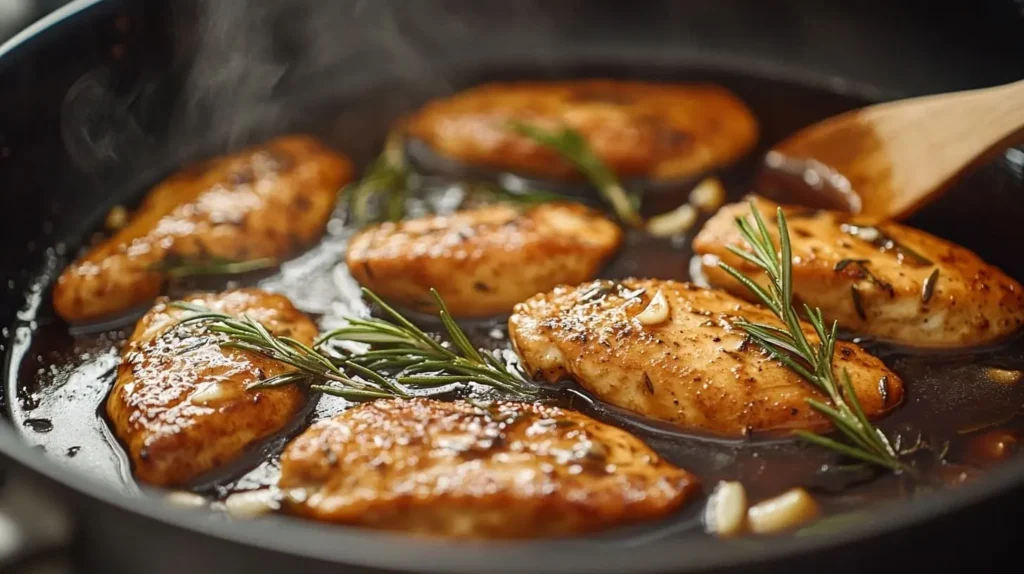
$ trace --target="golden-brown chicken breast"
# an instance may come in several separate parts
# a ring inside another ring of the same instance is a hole
[[[407,132],[441,155],[468,163],[555,178],[576,177],[576,169],[555,152],[509,130],[509,121],[524,121],[549,129],[571,127],[582,134],[596,154],[615,172],[624,178],[639,177],[654,180],[682,179],[736,161],[756,143],[758,127],[753,114],[735,95],[715,85],[666,84],[608,80],[580,80],[555,82],[488,83],[428,104],[408,119]]]
[[[601,400],[650,417],[672,423],[686,430],[736,437],[759,431],[825,428],[827,421],[807,405],[806,398],[825,400],[813,387],[781,363],[771,359],[734,324],[736,318],[783,327],[771,313],[721,291],[703,289],[690,284],[649,279],[627,279],[620,282],[598,281],[576,287],[561,287],[518,304],[509,320],[510,338],[527,371],[536,379],[554,382],[571,378]],[[903,394],[902,380],[877,359],[852,343],[838,342],[835,358],[836,372],[847,369],[860,402],[868,416],[876,416],[900,404]],[[660,291],[667,307],[666,313],[637,317]],[[809,324],[805,327],[812,343],[817,341]]]
[[[283,455],[279,487],[283,488],[294,512],[320,520],[425,535],[465,538],[518,538],[559,536],[600,530],[621,524],[658,518],[672,512],[699,489],[696,477],[673,466],[632,435],[578,413],[538,404],[498,402],[484,408],[463,401],[447,402],[425,399],[375,401],[361,405],[313,426],[289,445]]]
[[[813,307],[820,307],[825,317],[852,331],[915,346],[932,347],[968,346],[988,343],[1016,331],[1024,321],[1024,290],[1020,284],[961,246],[898,223],[882,223],[872,226],[858,226],[854,215],[789,207],[784,209],[791,235],[794,296]],[[735,222],[737,217],[750,217],[749,203],[743,202],[723,207],[705,226],[694,239],[694,251],[703,255],[702,266],[709,283],[749,298],[751,293],[717,266],[721,260],[759,282],[766,283],[766,278],[756,267],[727,250],[728,244],[749,248],[740,235]],[[761,198],[754,199],[777,245],[776,204]]]
[[[247,385],[288,371],[292,368],[242,350],[220,348],[225,336],[209,333],[203,325],[191,324],[174,327],[191,312],[171,307],[167,301],[160,302],[139,321],[124,351],[115,384],[105,406],[116,436],[125,444],[137,478],[151,484],[165,486],[180,485],[239,457],[247,447],[283,429],[302,409],[307,401],[305,391],[296,386],[248,391]],[[246,315],[260,322],[275,335],[288,336],[308,344],[316,337],[317,327],[283,296],[250,289],[192,296],[185,300],[232,316]]]
[[[182,263],[199,265],[211,261],[248,261],[266,258],[280,259],[319,237],[331,212],[339,189],[351,177],[352,167],[348,159],[327,149],[311,137],[293,136],[276,139],[266,144],[192,166],[166,179],[151,190],[125,227],[71,264],[57,280],[53,293],[54,308],[60,316],[73,323],[92,320],[150,302],[159,294],[167,278],[166,267]]]
[[[514,304],[538,292],[547,290],[561,283],[576,283],[592,278],[620,245],[622,233],[618,226],[597,212],[579,204],[565,203],[545,203],[524,211],[507,204],[498,204],[442,216],[432,216],[395,223],[385,223],[362,231],[351,240],[347,254],[347,266],[358,281],[384,298],[419,310],[434,310],[435,304],[428,292],[431,286],[437,290],[455,316],[485,316],[509,312]]]

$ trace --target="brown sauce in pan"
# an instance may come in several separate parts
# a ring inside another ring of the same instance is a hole
[[[66,262],[62,249],[56,249],[27,297],[20,322],[12,327],[7,393],[8,416],[27,441],[71,467],[122,486],[128,493],[140,492],[121,449],[107,428],[102,406],[114,378],[120,347],[131,327],[131,320],[112,328],[78,333],[53,317],[47,292],[50,281]],[[1024,371],[1024,339],[1017,337],[989,349],[948,352],[921,352],[869,341],[861,343],[899,373],[908,386],[905,404],[879,424],[884,430],[903,436],[904,446],[920,439],[947,451],[946,462],[925,467],[938,482],[951,485],[974,476],[993,462],[979,459],[987,453],[1012,450],[1012,441],[980,447],[971,440],[992,428],[1024,436],[1024,384],[994,380],[987,367]],[[829,452],[794,440],[760,436],[737,442],[683,434],[666,426],[594,402],[569,383],[559,393],[559,402],[630,430],[670,460],[699,476],[707,493],[719,479],[742,480],[752,501],[776,495],[793,486],[806,486],[828,512],[840,512],[915,494],[904,480],[861,468],[836,468],[837,459]],[[369,312],[343,262],[344,245],[352,231],[338,219],[332,221],[321,244],[271,274],[232,278],[234,284],[256,284],[284,294],[329,330],[341,316]],[[748,192],[759,153],[793,129],[858,102],[828,93],[744,78],[713,78],[736,90],[751,106],[762,123],[761,149],[739,165],[720,174],[733,200]],[[691,280],[691,239],[658,239],[631,231],[619,253],[601,275],[610,278],[633,276]],[[252,454],[242,463],[199,486],[197,491],[217,501],[234,492],[260,488],[276,482],[276,456],[288,437],[282,435]],[[602,536],[640,541],[669,536],[702,535],[700,516],[704,500],[693,500],[677,515],[660,523],[625,527]],[[952,227],[943,211],[927,211],[917,224],[934,233],[963,243],[1021,280],[1021,270],[1009,268],[1008,253],[987,252],[984,245],[971,244],[969,230]],[[476,345],[491,348],[509,348],[504,318],[462,323]],[[343,399],[324,396],[309,415],[310,421],[330,416],[349,406]],[[197,288],[221,289],[229,284],[225,280],[174,287],[179,292]],[[988,185],[1022,185],[986,174]],[[959,217],[982,213],[979,206],[960,210]],[[1001,217],[1013,215],[1009,209],[986,226],[1002,228]],[[348,150],[345,139],[327,137],[329,143]],[[426,321],[422,325],[435,331],[438,324]],[[649,199],[671,203],[664,195]],[[384,122],[379,127],[381,138],[386,130]]]

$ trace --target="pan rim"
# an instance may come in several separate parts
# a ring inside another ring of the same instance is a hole
[[[692,571],[784,559],[804,552],[826,550],[888,534],[964,509],[1024,485],[1024,457],[990,471],[974,483],[871,511],[872,519],[820,537],[780,539],[763,548],[751,549],[702,538],[653,542],[646,546],[642,563],[616,545],[607,549],[588,541],[570,539],[516,542],[511,544],[461,546],[454,542],[426,543],[397,534],[276,516],[252,522],[230,522],[209,520],[206,513],[173,508],[155,497],[132,498],[96,477],[67,468],[29,446],[8,423],[0,424],[0,454],[64,489],[118,509],[175,527],[237,544],[321,560],[403,571],[435,570],[476,573],[483,566],[494,572],[530,570],[544,572],[584,568],[593,572],[617,572],[627,568],[635,572]],[[872,98],[897,96],[869,84],[844,80],[839,88],[833,75],[748,59],[721,57],[700,59],[706,66]],[[76,0],[36,22],[0,46],[0,71],[8,58],[42,40],[46,33],[79,16],[117,4],[111,0]],[[10,354],[4,358],[4,380],[10,372]],[[628,59],[630,54],[619,54],[620,58]]]

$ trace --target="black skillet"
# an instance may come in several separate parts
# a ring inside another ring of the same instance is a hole
[[[135,196],[182,160],[226,150],[284,131],[315,130],[363,161],[380,145],[383,123],[429,98],[492,77],[634,76],[721,80],[755,105],[785,113],[762,115],[762,148],[802,125],[867,101],[997,84],[1024,78],[1024,19],[1019,2],[886,2],[744,1],[692,2],[367,2],[238,0],[201,3],[82,0],[58,12],[0,48],[0,243],[5,247],[0,266],[0,349],[5,353],[4,379],[13,371],[9,352],[15,340],[52,318],[46,293],[27,291],[30,278],[65,263],[57,244],[80,245],[110,206]],[[445,571],[450,572],[651,572],[817,570],[852,572],[899,566],[931,571],[990,566],[1024,540],[1015,523],[1024,502],[1024,460],[1017,459],[964,487],[881,509],[869,520],[832,535],[776,540],[754,547],[698,538],[626,545],[580,540],[493,546],[434,545],[385,534],[274,517],[249,524],[210,520],[143,498],[130,498],[94,477],[72,471],[28,446],[6,420],[0,420],[0,451],[7,469],[37,479],[72,509],[79,531],[73,554],[92,571],[119,572]],[[1024,274],[1017,250],[1024,207],[1024,155],[1016,151],[980,170],[914,222],[981,252],[1018,278]],[[831,98],[786,109],[786,98],[802,90],[831,92]],[[4,380],[0,398],[7,410],[16,381]]]

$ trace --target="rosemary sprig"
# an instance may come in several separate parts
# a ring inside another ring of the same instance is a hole
[[[530,397],[537,395],[537,389],[517,370],[508,367],[492,353],[475,348],[453,318],[436,290],[430,289],[439,309],[439,317],[447,333],[450,345],[443,344],[423,331],[365,287],[362,292],[390,318],[348,319],[348,325],[328,332],[319,339],[314,347],[321,349],[333,341],[346,341],[368,344],[371,350],[361,353],[347,353],[333,360],[340,365],[393,373],[396,383],[409,386],[437,386],[457,382],[470,381],[512,394]]]
[[[485,182],[465,182],[466,196],[464,203],[492,203],[505,202],[522,206],[526,208],[543,203],[552,202],[576,201],[574,199],[562,194],[534,189],[527,189],[519,191],[514,191],[493,183]]]
[[[404,138],[402,130],[395,128],[387,135],[382,152],[371,165],[361,180],[351,186],[346,193],[349,199],[350,214],[357,225],[362,225],[372,221],[370,206],[375,197],[383,196],[387,218],[393,222],[403,218],[405,197],[410,185],[411,172],[408,167],[404,150]]]
[[[827,396],[832,404],[814,399],[806,400],[812,408],[826,416],[848,441],[840,442],[831,438],[806,431],[795,431],[805,440],[867,463],[914,475],[914,469],[902,461],[887,437],[868,420],[856,396],[847,371],[843,369],[838,383],[834,374],[833,359],[837,338],[837,322],[827,327],[820,309],[804,305],[805,312],[819,340],[817,344],[812,344],[805,334],[793,303],[792,258],[790,239],[785,217],[781,208],[776,212],[781,246],[778,253],[766,225],[755,204],[750,202],[756,229],[742,216],[735,221],[743,237],[752,249],[751,253],[730,244],[729,249],[738,256],[762,269],[768,275],[769,283],[766,289],[734,268],[723,263],[720,267],[755,294],[785,325],[785,329],[739,319],[736,324],[767,352]]]
[[[241,261],[215,257],[206,257],[192,260],[181,258],[168,259],[154,264],[148,268],[152,271],[161,272],[174,279],[196,276],[223,275],[241,274],[275,267],[279,263],[273,258],[263,258]]]
[[[459,383],[473,382],[491,387],[509,394],[533,398],[538,390],[519,372],[507,367],[492,354],[474,348],[461,328],[455,323],[439,295],[432,290],[439,307],[440,317],[452,342],[446,345],[422,331],[370,291],[363,289],[364,294],[381,307],[392,320],[349,318],[348,325],[325,334],[312,347],[289,337],[272,335],[262,324],[248,316],[234,317],[188,302],[175,302],[172,306],[194,313],[179,322],[178,326],[203,322],[209,331],[226,335],[222,347],[238,348],[291,366],[294,370],[251,384],[250,389],[268,388],[293,384],[307,384],[314,390],[354,400],[409,396],[412,388],[437,388]],[[361,353],[340,353],[326,345],[333,341],[353,341],[369,344],[369,350]]]
[[[620,220],[633,227],[641,227],[643,223],[634,201],[623,187],[616,176],[592,150],[583,136],[575,130],[565,127],[557,131],[549,130],[524,122],[514,121],[508,125],[511,130],[532,140],[538,144],[555,150],[574,165],[590,180],[613,209]]]
[[[422,195],[424,188],[423,176],[414,171],[407,160],[404,147],[404,133],[397,128],[388,133],[383,150],[367,170],[363,178],[346,190],[351,218],[358,227],[380,219],[374,216],[372,207],[373,203],[382,204],[384,217],[390,221],[400,221],[407,213],[407,201],[413,196]],[[478,181],[465,181],[466,200],[487,203],[505,202],[526,206],[553,201],[566,201],[566,197],[559,194],[535,190],[514,191],[495,184]]]
[[[245,315],[239,318],[213,311],[203,306],[185,302],[174,302],[171,306],[194,313],[180,321],[175,327],[204,322],[210,332],[223,334],[228,337],[220,346],[242,349],[291,366],[294,370],[251,384],[249,389],[268,388],[297,383],[306,383],[316,390],[350,399],[359,400],[409,395],[388,381],[363,382],[348,376],[327,358],[301,342],[289,337],[274,336],[259,322]]]

